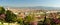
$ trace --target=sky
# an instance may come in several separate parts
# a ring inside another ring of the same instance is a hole
[[[6,6],[17,7],[30,7],[41,6],[52,7],[60,7],[60,0],[0,0],[0,6]]]

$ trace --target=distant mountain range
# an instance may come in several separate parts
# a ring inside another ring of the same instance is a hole
[[[10,7],[8,8],[17,9],[15,8],[22,9],[34,9],[41,10],[39,9],[50,10],[60,10],[60,7],[47,7],[41,6],[38,6],[34,7]],[[7,7],[8,6],[4,7],[7,8]]]

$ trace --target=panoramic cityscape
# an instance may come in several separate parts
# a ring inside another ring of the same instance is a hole
[[[0,0],[0,25],[60,25],[60,0]]]

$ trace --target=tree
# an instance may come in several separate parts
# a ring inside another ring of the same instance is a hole
[[[9,10],[6,11],[6,16],[5,20],[8,22],[15,22],[16,21],[16,17],[17,17],[14,13]]]
[[[24,25],[23,22],[23,18],[19,17],[21,18],[17,19],[17,21],[20,25]]]
[[[4,14],[5,13],[5,9],[2,7],[0,7],[0,14]]]
[[[44,18],[43,25],[52,25],[50,24],[51,20],[48,18],[46,18],[46,11],[45,13],[45,17]]]
[[[4,7],[1,7],[0,5],[0,20],[3,21],[4,21],[5,15],[5,11]]]
[[[29,15],[25,17],[25,22],[26,20],[25,24],[28,25],[32,24],[35,19],[36,19],[34,15],[36,14],[32,13],[34,14],[29,13]]]

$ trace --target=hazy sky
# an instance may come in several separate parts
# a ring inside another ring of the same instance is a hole
[[[3,6],[7,6],[18,7],[31,7],[38,6],[42,6],[53,7],[60,7],[60,0],[0,0],[0,5]]]

